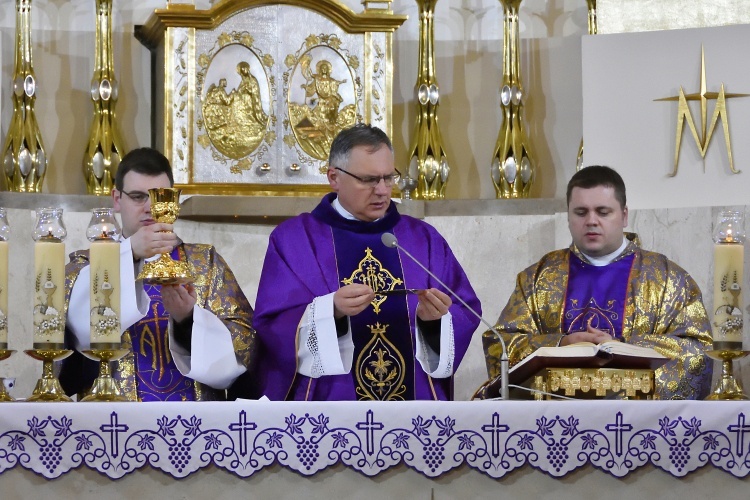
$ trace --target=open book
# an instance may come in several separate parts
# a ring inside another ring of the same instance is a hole
[[[559,347],[541,347],[510,369],[509,374],[509,381],[513,384],[520,384],[526,381],[545,368],[603,368],[636,369],[656,369],[670,360],[653,349],[616,341],[597,344],[585,342]]]

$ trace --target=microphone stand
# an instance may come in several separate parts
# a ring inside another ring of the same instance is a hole
[[[509,364],[509,360],[506,345],[503,338],[493,325],[488,322],[471,307],[449,287],[405,249],[399,244],[395,236],[391,233],[383,233],[381,240],[385,246],[399,249],[431,277],[439,283],[443,287],[468,310],[493,332],[500,341],[502,348],[502,352],[500,361],[501,383],[500,396],[502,400],[509,400],[509,384],[508,380]]]

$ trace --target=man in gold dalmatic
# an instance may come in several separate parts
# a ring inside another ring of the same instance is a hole
[[[123,230],[120,251],[122,348],[129,351],[116,365],[112,376],[118,380],[126,398],[133,401],[170,401],[221,400],[226,398],[225,390],[253,364],[255,349],[255,332],[251,325],[252,309],[230,268],[212,245],[183,243],[172,230],[174,225],[155,221],[150,210],[149,188],[172,188],[173,176],[168,159],[152,148],[139,148],[128,153],[119,165],[112,194],[114,208],[121,216]],[[89,348],[90,332],[89,251],[71,253],[71,261],[66,268],[66,344],[79,351]],[[187,264],[196,278],[194,283],[183,285],[153,285],[136,279],[144,262],[163,253]],[[59,380],[68,394],[81,393],[89,389],[97,373],[97,365],[76,353],[64,362]]]
[[[571,178],[567,188],[568,222],[573,241],[570,248],[551,252],[518,275],[515,289],[495,326],[507,344],[510,366],[514,365],[540,347],[572,344],[582,342],[600,343],[615,340],[652,348],[672,359],[655,373],[655,396],[661,399],[703,399],[710,390],[712,367],[703,351],[711,344],[710,325],[698,285],[688,273],[661,254],[640,249],[636,234],[622,232],[629,222],[624,182],[618,173],[609,167],[593,166],[582,169]],[[501,345],[494,332],[488,331],[482,337],[489,375],[494,378],[499,374]]]

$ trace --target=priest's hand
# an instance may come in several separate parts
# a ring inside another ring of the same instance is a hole
[[[187,284],[183,286],[179,285],[163,285],[161,288],[161,293],[163,304],[165,309],[170,315],[174,322],[180,323],[192,316],[194,307],[197,301],[197,296],[194,288],[192,284]]]
[[[354,316],[364,310],[375,298],[375,294],[369,286],[361,284],[350,284],[342,287],[334,293],[333,299],[334,305],[334,318],[339,319],[345,316]]]
[[[563,336],[560,345],[563,346],[576,343],[585,342],[590,342],[596,344],[607,342],[614,340],[612,336],[605,332],[588,325],[587,330],[568,334]]]
[[[173,231],[173,225],[164,223],[156,223],[140,227],[130,238],[131,246],[134,258],[138,260],[152,257],[159,254],[171,252],[174,247],[179,243],[179,239]]]
[[[418,318],[424,321],[431,321],[439,319],[447,313],[452,302],[449,296],[442,292],[434,288],[422,290],[418,293],[418,303],[416,311]]]

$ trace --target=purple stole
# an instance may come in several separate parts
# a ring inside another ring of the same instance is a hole
[[[354,359],[351,373],[357,400],[414,400],[414,354],[406,295],[376,295],[374,301],[364,310],[350,319],[354,345]],[[381,241],[381,233],[355,233],[336,227],[332,227],[339,282],[341,286],[354,283],[369,285],[375,292],[405,288],[399,253],[393,249],[385,247]]]
[[[580,331],[586,331],[588,326],[607,332],[615,339],[622,338],[624,316],[631,271],[635,256],[633,253],[604,266],[598,267],[583,261],[576,255],[571,252],[569,260],[569,274],[563,313],[563,333],[567,334]]]
[[[137,396],[140,401],[195,401],[194,382],[180,373],[173,360],[169,350],[168,331],[169,314],[164,310],[160,292],[161,286],[144,284],[144,289],[151,299],[148,314],[133,325],[128,330],[132,340],[135,370]],[[179,254],[177,246],[171,254],[172,259],[179,260]]]

